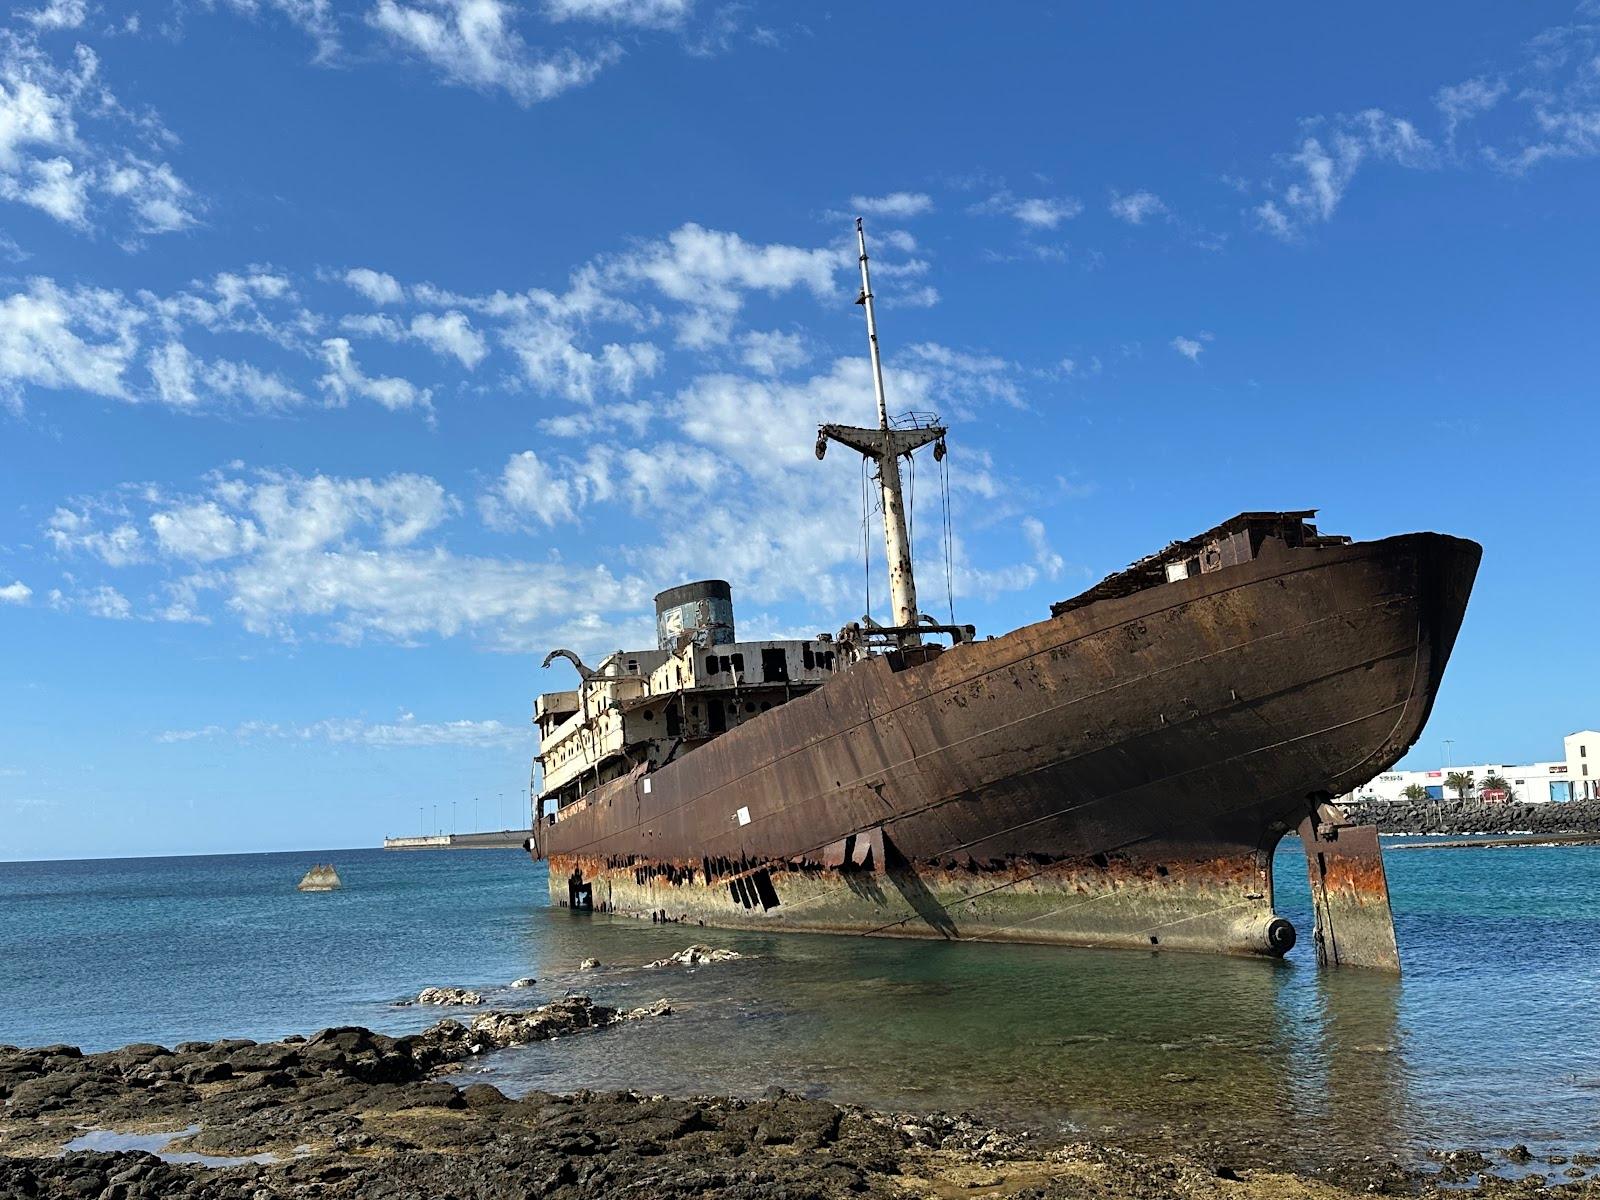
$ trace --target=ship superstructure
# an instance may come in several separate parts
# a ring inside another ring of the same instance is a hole
[[[1311,510],[1248,512],[1132,564],[1030,626],[978,641],[971,627],[938,623],[919,609],[900,481],[900,460],[926,447],[942,458],[947,430],[931,416],[892,421],[886,407],[864,233],[856,223],[878,426],[820,426],[817,453],[836,443],[863,455],[876,471],[894,615],[882,626],[867,618],[809,640],[738,642],[727,582],[688,583],[657,596],[657,648],[610,653],[594,670],[564,649],[579,675],[578,687],[538,698],[541,777],[530,851],[549,860],[551,900],[568,907],[711,925],[1283,955],[1296,932],[1273,908],[1272,855],[1285,833],[1298,830],[1306,849],[1320,961],[1399,969],[1376,832],[1347,823],[1330,801],[1391,767],[1421,734],[1464,614],[1482,549],[1466,540],[1425,532],[1362,542],[1317,531]]]
[[[581,676],[578,688],[538,696],[534,718],[539,734],[538,764],[543,772],[542,804],[558,809],[577,800],[598,786],[643,766],[652,771],[827,681],[842,664],[838,644],[828,633],[811,640],[737,641],[729,583],[708,579],[669,589],[655,598],[658,645],[652,650],[615,651],[592,670],[569,650],[552,651],[544,663],[566,656]]]

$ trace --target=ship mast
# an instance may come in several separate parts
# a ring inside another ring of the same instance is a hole
[[[856,222],[862,292],[857,300],[865,310],[878,422],[876,429],[828,424],[820,426],[816,450],[820,460],[830,439],[858,452],[875,464],[882,506],[894,625],[882,632],[893,635],[902,649],[921,645],[922,618],[918,606],[899,459],[924,446],[936,443],[935,456],[943,459],[945,428],[937,424],[936,418],[913,416],[901,421],[899,429],[891,426],[887,407],[863,223],[859,217]]]

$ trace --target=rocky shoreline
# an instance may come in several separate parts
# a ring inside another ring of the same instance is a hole
[[[774,1091],[759,1100],[583,1092],[565,1096],[536,1092],[512,1099],[485,1082],[458,1086],[438,1076],[495,1049],[599,1031],[626,1021],[670,1016],[667,1002],[625,1012],[571,996],[531,1010],[483,1012],[467,1023],[447,1019],[418,1034],[396,1038],[352,1026],[262,1044],[236,1038],[84,1054],[70,1046],[0,1049],[0,1196],[116,1200],[184,1196],[205,1200],[265,1200],[281,1196],[410,1200],[638,1197],[786,1198],[1020,1196],[1049,1200],[1128,1197],[1339,1198],[1371,1194],[1600,1196],[1600,1183],[1495,1178],[1490,1169],[1517,1166],[1516,1148],[1491,1160],[1472,1150],[1443,1155],[1434,1175],[1370,1160],[1306,1175],[1239,1166],[1216,1148],[1198,1148],[1193,1158],[1149,1155],[1097,1144],[1049,1145],[998,1131],[969,1116],[875,1113]],[[78,1148],[109,1142],[129,1149]]]
[[[1600,802],[1586,801],[1533,804],[1521,803],[1489,804],[1468,800],[1447,799],[1438,801],[1385,801],[1342,805],[1345,812],[1358,824],[1375,824],[1385,834],[1587,834],[1600,836]]]

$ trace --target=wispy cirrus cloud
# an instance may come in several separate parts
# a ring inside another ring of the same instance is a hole
[[[850,198],[849,207],[855,215],[905,219],[926,214],[934,210],[933,198],[924,192],[898,191],[877,196],[855,194]]]
[[[1412,169],[1437,166],[1437,148],[1410,121],[1374,108],[1352,116],[1313,119],[1303,123],[1305,132],[1296,151],[1284,160],[1291,173],[1290,181],[1272,188],[1275,193],[1253,210],[1260,227],[1282,239],[1291,241],[1310,227],[1331,220],[1358,170],[1366,163],[1385,162]]]
[[[1214,335],[1208,331],[1202,331],[1193,337],[1180,335],[1173,338],[1169,344],[1173,350],[1183,357],[1194,363],[1198,363],[1201,355],[1209,343],[1214,340]]]
[[[1009,190],[1003,189],[993,193],[985,199],[969,206],[968,212],[978,215],[999,215],[1011,217],[1027,229],[1038,231],[1054,230],[1064,222],[1074,219],[1083,212],[1084,204],[1074,196],[1037,196],[1019,197]]]
[[[550,20],[561,22],[582,21],[650,28],[674,28],[683,24],[694,10],[694,0],[544,0],[543,11]]]
[[[414,4],[393,0],[378,0],[367,16],[372,26],[387,36],[395,46],[431,64],[447,82],[485,90],[500,90],[524,106],[548,101],[572,89],[586,85],[623,55],[620,47],[606,42],[582,53],[569,47],[553,51],[536,51],[526,43],[516,26],[517,9],[501,0],[420,0]]]
[[[1107,210],[1119,220],[1132,225],[1142,225],[1146,220],[1166,214],[1168,210],[1167,206],[1155,193],[1145,190],[1124,194],[1113,191]]]
[[[196,728],[162,731],[154,740],[164,744],[227,740],[242,743],[267,741],[318,742],[334,745],[352,745],[387,750],[439,747],[485,747],[526,745],[532,742],[531,728],[506,724],[496,719],[423,722],[407,711],[391,722],[373,722],[360,718],[330,718],[304,724],[261,721],[248,721],[229,727],[214,724]]]

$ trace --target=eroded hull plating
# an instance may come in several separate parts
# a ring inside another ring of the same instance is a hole
[[[857,663],[827,684],[647,775],[641,771],[605,784],[537,830],[536,851],[548,857],[554,900],[656,919],[783,929],[1282,954],[1295,935],[1272,911],[1271,857],[1277,842],[1328,797],[1346,792],[1395,763],[1421,732],[1460,624],[1481,551],[1471,541],[1418,533],[1369,543],[1286,551],[1229,569],[1089,605],[996,639],[967,644],[898,671],[883,657]]]

